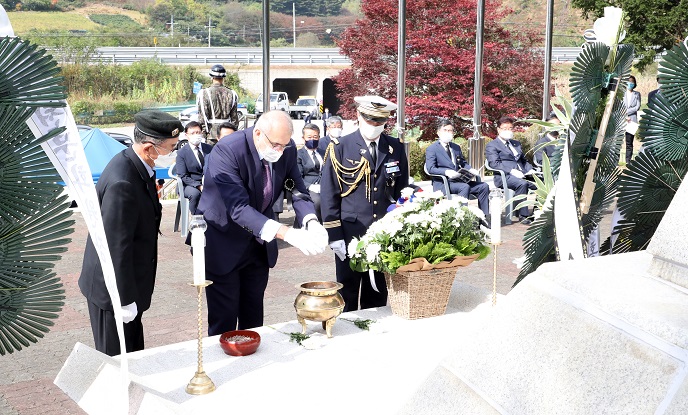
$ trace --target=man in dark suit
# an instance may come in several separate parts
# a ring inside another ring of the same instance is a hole
[[[556,147],[552,142],[557,140],[559,135],[559,131],[549,131],[541,136],[537,141],[534,147],[534,160],[537,166],[541,166],[543,158],[543,152],[547,157],[551,162],[552,155],[556,149]],[[548,117],[547,122],[556,124],[560,124],[559,118],[555,117]]]
[[[324,108],[324,110],[321,118],[323,122],[323,135],[326,136],[327,134],[328,125],[327,120],[333,115],[329,112],[329,108]]]
[[[387,301],[387,289],[383,273],[374,272],[374,287],[367,272],[355,272],[350,267],[346,248],[353,238],[363,236],[372,223],[382,218],[386,213],[386,208],[401,196],[401,190],[408,186],[409,172],[403,144],[397,139],[382,133],[391,111],[397,108],[396,104],[377,96],[355,97],[357,103],[359,129],[341,139],[332,138],[333,145],[329,146],[322,173],[321,186],[321,207],[323,223],[329,234],[330,246],[335,253],[337,281],[345,285],[340,291],[346,304],[344,311],[358,310],[360,293],[360,308],[367,308],[385,306]]]
[[[456,194],[467,199],[474,194],[478,200],[478,205],[486,217],[486,221],[489,221],[489,185],[480,181],[479,172],[468,164],[464,158],[460,146],[452,142],[454,135],[454,126],[450,119],[442,119],[438,121],[437,129],[438,140],[426,148],[426,170],[431,174],[447,176],[451,193]],[[445,191],[442,180],[433,179],[433,190]],[[460,169],[466,170],[469,174],[459,174]],[[462,180],[472,175],[472,179],[466,181]]]
[[[157,241],[162,208],[156,195],[154,166],[169,167],[176,157],[174,150],[182,125],[174,116],[158,111],[145,111],[136,114],[136,125],[134,129],[134,144],[115,156],[105,168],[96,185],[107,242],[113,264],[122,310],[126,351],[133,352],[144,348],[142,313],[150,307],[155,281],[157,262]],[[81,291],[88,301],[89,313],[96,349],[111,356],[121,354],[112,303],[107,289],[101,264],[90,235],[86,244],[81,275],[78,283]]]
[[[521,148],[520,142],[513,139],[513,127],[515,120],[509,117],[501,117],[498,122],[498,137],[487,144],[485,150],[485,155],[490,168],[505,172],[507,184],[505,185],[510,189],[514,190],[515,195],[526,195],[529,189],[536,189],[535,183],[526,180],[526,176],[532,177],[535,172],[532,166],[526,159]],[[519,220],[524,224],[528,225],[532,222],[528,208],[524,206],[519,211]],[[494,178],[494,183],[496,187],[504,187],[500,175],[495,173]]]
[[[205,256],[206,262],[206,278],[214,282],[206,290],[208,310],[208,335],[215,335],[238,328],[247,329],[263,325],[263,296],[268,281],[269,269],[275,265],[278,252],[276,239],[281,239],[298,248],[306,255],[322,253],[327,245],[327,234],[315,215],[314,207],[297,166],[297,152],[291,137],[294,129],[288,113],[278,110],[264,113],[252,128],[238,131],[224,138],[214,147],[208,167],[198,211],[207,221]],[[275,221],[272,206],[277,196],[284,188],[292,190],[296,217],[303,229],[290,228]]]
[[[197,209],[203,187],[202,181],[205,162],[213,146],[202,142],[202,130],[200,124],[194,121],[190,121],[185,127],[185,131],[188,141],[187,145],[178,150],[176,162],[176,171],[184,185],[184,195],[189,201],[189,209],[192,214],[196,214]]]
[[[307,188],[314,203],[316,214],[319,221],[321,221],[320,200],[320,190],[321,172],[323,161],[324,151],[321,151],[318,147],[320,136],[319,127],[313,123],[304,125],[302,132],[305,146],[300,148],[297,153],[297,164],[302,177]]]
[[[318,149],[324,153],[333,138],[339,139],[341,137],[343,129],[343,121],[340,116],[333,115],[329,116],[326,122],[327,132],[323,138],[319,140]]]

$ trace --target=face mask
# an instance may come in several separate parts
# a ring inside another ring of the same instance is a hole
[[[364,139],[371,141],[375,140],[384,130],[384,124],[379,126],[375,126],[368,124],[365,120],[359,119],[359,129],[361,134]]]
[[[500,133],[500,137],[506,140],[508,140],[512,139],[514,135],[513,132],[514,131],[502,130]]]
[[[305,142],[305,146],[309,149],[316,149],[318,146],[319,140],[306,140]]]
[[[188,138],[188,142],[193,145],[196,146],[197,146],[201,143],[202,139],[202,136],[199,134],[195,134],[193,135],[189,135]]]
[[[329,135],[334,138],[338,138],[341,137],[342,132],[342,128],[332,128],[328,130]]]
[[[177,153],[176,150],[166,155],[158,155],[158,157],[155,161],[155,166],[157,167],[164,168],[168,168],[173,164],[176,162]],[[156,151],[157,153],[157,149],[156,147]]]
[[[634,89],[636,85],[636,84],[632,82],[628,84],[628,88],[630,89]]]
[[[451,142],[453,138],[453,134],[450,132],[441,131],[438,135],[441,143],[444,144]]]
[[[260,151],[262,158],[271,163],[273,163],[277,162],[280,158],[282,154],[282,153],[277,150],[273,148],[269,148],[268,150],[261,152]]]

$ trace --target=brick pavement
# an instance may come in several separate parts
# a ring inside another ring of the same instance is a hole
[[[81,214],[75,211],[76,227],[67,251],[55,267],[55,271],[62,280],[65,288],[65,306],[51,331],[37,343],[21,351],[0,357],[0,365],[3,375],[0,379],[0,415],[79,414],[85,413],[52,383],[77,341],[93,347],[86,303],[79,291],[77,284],[87,233]],[[197,338],[197,298],[195,290],[187,284],[192,281],[192,260],[187,247],[178,233],[172,232],[176,204],[165,204],[163,210],[162,235],[159,241],[159,262],[156,288],[151,308],[144,315],[146,347],[155,347]],[[295,248],[282,243],[277,265],[271,272],[265,300],[265,324],[271,324],[294,319],[293,301],[298,293],[295,284],[310,280],[334,280],[334,258],[331,252],[308,258]],[[511,260],[522,255],[520,240],[526,227],[517,223],[503,228],[504,243],[499,247],[497,291],[501,294],[508,293],[518,272]],[[484,260],[477,262],[459,272],[457,280],[488,290],[492,290],[492,255]],[[280,220],[289,225],[293,220],[293,213],[286,212]]]

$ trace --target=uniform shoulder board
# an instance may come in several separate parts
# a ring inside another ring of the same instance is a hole
[[[331,137],[331,142],[332,142],[336,145],[340,144],[339,143],[339,140],[337,138],[333,137]]]

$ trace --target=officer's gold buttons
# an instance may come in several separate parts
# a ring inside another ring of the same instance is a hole
[[[375,214],[373,214],[373,217],[375,218],[378,216]]]
[[[377,205],[378,202],[376,201],[372,202],[375,204],[373,205]]]
[[[376,191],[378,190],[376,186],[373,190]]]

